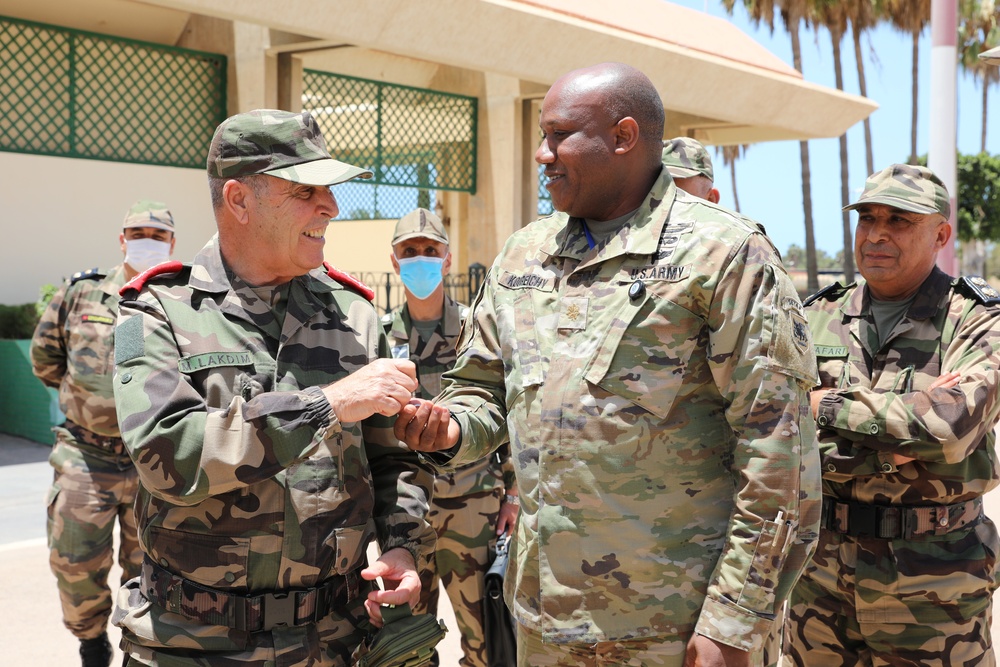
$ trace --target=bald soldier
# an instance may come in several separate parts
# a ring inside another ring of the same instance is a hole
[[[679,137],[664,141],[661,159],[668,172],[672,176],[677,187],[695,196],[717,204],[720,199],[719,191],[714,186],[714,175],[712,161],[708,152],[699,141],[688,137]]]
[[[544,97],[539,123],[544,136],[534,157],[543,167],[556,212],[513,233],[489,271],[459,344],[459,357],[435,403],[415,401],[403,408],[396,423],[397,436],[444,465],[457,466],[486,456],[509,438],[521,503],[504,595],[515,617],[519,666],[637,665],[654,666],[761,664],[763,644],[787,595],[812,550],[819,519],[819,464],[807,392],[816,382],[815,359],[800,302],[772,244],[751,221],[678,189],[661,162],[664,110],[658,93],[644,73],[621,63],[604,63],[560,76]]]
[[[992,594],[996,587],[998,539],[994,523],[983,514],[983,498],[998,482],[994,429],[1000,416],[1000,295],[981,278],[950,278],[935,265],[938,252],[952,241],[949,194],[938,176],[925,167],[894,164],[870,176],[858,200],[846,208],[858,211],[854,253],[862,280],[845,287],[837,283],[807,300],[807,312],[819,362],[820,386],[810,394],[817,425],[823,466],[823,517],[818,550],[791,597],[790,614],[784,637],[787,664],[812,667],[839,665],[994,665],[990,623]]]

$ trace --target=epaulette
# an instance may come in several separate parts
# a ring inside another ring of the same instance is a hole
[[[145,284],[151,279],[157,276],[169,274],[176,274],[184,268],[184,264],[181,261],[171,260],[156,265],[140,273],[127,282],[119,291],[119,296],[125,296],[127,292],[134,290],[141,291]]]
[[[954,286],[955,290],[967,297],[971,298],[984,305],[994,305],[1000,303],[1000,293],[981,276],[964,276],[954,281]]]
[[[327,271],[327,275],[331,278],[345,286],[359,293],[369,301],[373,301],[375,296],[374,290],[372,290],[361,281],[346,273],[338,270],[331,266],[328,262],[324,262],[323,266]]]
[[[96,267],[73,274],[70,279],[70,284],[74,284],[80,280],[105,278],[106,274],[100,271],[98,267]]]
[[[820,299],[831,300],[838,298],[845,293],[850,285],[846,287],[836,282],[819,290],[802,301],[803,308]]]

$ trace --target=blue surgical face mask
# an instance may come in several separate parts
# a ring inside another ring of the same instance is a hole
[[[418,256],[404,259],[397,259],[399,266],[401,279],[405,287],[418,299],[427,299],[443,281],[442,271],[444,258]]]

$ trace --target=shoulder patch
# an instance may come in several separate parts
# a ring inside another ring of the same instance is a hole
[[[73,274],[70,279],[70,284],[74,284],[80,280],[93,279],[100,279],[106,276],[105,272],[100,271],[98,267],[96,267]]]
[[[954,281],[954,286],[955,290],[967,297],[971,298],[984,305],[994,305],[1000,303],[1000,293],[993,287],[982,276],[964,276]]]
[[[120,289],[119,294],[124,297],[127,292],[134,291],[141,291],[145,284],[151,279],[161,275],[174,274],[178,273],[184,268],[184,264],[179,261],[173,260],[164,262],[150,268],[135,276]]]
[[[338,270],[331,266],[328,262],[324,262],[323,266],[327,271],[327,275],[334,280],[364,296],[369,301],[374,301],[375,292],[359,280],[348,274]]]
[[[822,288],[802,301],[803,308],[820,299],[829,300],[833,300],[839,297],[846,292],[849,286],[845,287],[837,282]]]

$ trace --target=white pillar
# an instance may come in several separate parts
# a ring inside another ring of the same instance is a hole
[[[956,79],[957,66],[957,0],[931,0],[931,33],[932,37],[930,97],[928,166],[941,178],[948,190],[951,201],[951,223],[953,231],[953,242],[949,244],[939,253],[937,262],[941,269],[953,276],[960,274],[955,252],[957,240],[957,89]]]

